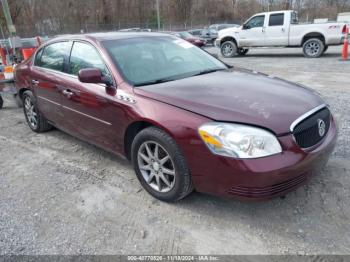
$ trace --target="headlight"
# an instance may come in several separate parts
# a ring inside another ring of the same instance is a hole
[[[239,124],[217,123],[213,122],[202,125],[198,130],[199,134],[212,153],[219,155],[245,159],[250,158],[259,158],[276,154],[281,153],[282,149],[276,137],[271,133],[263,129]]]

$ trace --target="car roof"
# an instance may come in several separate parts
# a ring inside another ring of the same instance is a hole
[[[50,42],[56,41],[71,40],[82,40],[86,39],[98,41],[113,40],[124,39],[142,37],[162,37],[170,35],[168,33],[164,33],[142,32],[105,32],[103,33],[97,33],[79,34],[75,34],[63,35],[57,36],[49,41]]]
[[[296,12],[292,10],[280,10],[278,11],[264,12],[258,13],[253,15],[252,17],[256,16],[267,15],[276,14],[290,12]]]

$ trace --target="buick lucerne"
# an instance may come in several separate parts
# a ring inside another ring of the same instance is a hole
[[[154,197],[164,201],[174,201],[182,199],[194,190],[220,196],[231,196],[246,200],[267,199],[278,196],[282,196],[303,184],[326,163],[336,143],[337,128],[329,106],[316,94],[306,87],[260,73],[229,66],[197,47],[172,35],[157,33],[98,33],[94,34],[62,36],[51,40],[40,47],[31,58],[18,65],[15,71],[16,86],[23,101],[24,114],[30,128],[35,132],[49,131],[53,126],[79,138],[116,154],[124,156],[131,161],[137,176],[144,189]]]

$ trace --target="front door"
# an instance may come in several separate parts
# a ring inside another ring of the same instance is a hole
[[[239,39],[239,46],[241,47],[245,47],[264,46],[265,42],[265,15],[259,15],[252,18],[247,22],[244,24],[240,33]]]
[[[83,139],[105,148],[116,149],[116,123],[115,121],[118,117],[118,104],[115,100],[114,96],[106,92],[106,86],[102,84],[92,84],[79,82],[78,73],[81,69],[88,68],[97,68],[101,70],[104,75],[110,75],[108,70],[100,55],[95,48],[90,43],[75,41],[73,45],[67,71],[70,76],[66,78],[64,86],[61,86],[62,92],[62,99],[63,113],[65,117],[65,129],[75,135]]]

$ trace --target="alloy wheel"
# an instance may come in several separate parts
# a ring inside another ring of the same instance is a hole
[[[315,42],[311,42],[307,44],[305,50],[308,56],[317,56],[317,55],[320,51],[321,47],[319,43]]]
[[[229,43],[224,43],[221,48],[222,52],[222,53],[225,57],[229,57],[233,55],[234,50],[231,44]]]
[[[168,192],[174,188],[176,176],[175,175],[175,166],[168,152],[158,143],[154,141],[145,141],[140,147],[137,154],[138,166],[143,178],[148,185],[153,189],[158,192],[164,193]]]
[[[36,129],[38,125],[38,115],[36,111],[35,107],[30,97],[27,96],[24,101],[24,107],[28,122],[33,129]]]

